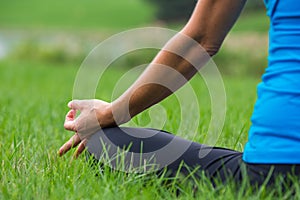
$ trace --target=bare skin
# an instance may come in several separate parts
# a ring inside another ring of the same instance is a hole
[[[58,150],[60,157],[72,148],[79,146],[73,156],[78,157],[83,151],[88,138],[96,129],[119,125],[128,121],[133,117],[148,108],[164,99],[174,92],[183,85],[196,74],[199,69],[207,60],[205,60],[207,53],[211,56],[217,53],[225,37],[237,19],[246,1],[247,0],[199,0],[190,19],[184,28],[167,45],[174,49],[184,47],[186,56],[191,57],[203,58],[203,61],[199,62],[199,66],[195,67],[180,56],[165,50],[161,50],[144,72],[130,88],[115,101],[110,103],[99,100],[74,100],[69,102],[68,106],[71,110],[67,113],[64,125],[65,129],[76,133]],[[192,45],[186,45],[186,40],[180,34],[190,37],[203,47],[205,51],[201,52]],[[171,90],[158,84],[149,84],[152,83],[161,83],[163,79],[163,85],[168,85],[173,86]],[[163,70],[162,66],[167,66],[175,71],[170,74],[170,70]],[[80,111],[80,115],[76,118],[76,111]],[[180,79],[180,75],[186,79]]]

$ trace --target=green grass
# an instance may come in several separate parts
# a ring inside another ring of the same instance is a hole
[[[0,143],[1,168],[0,173],[0,199],[172,199],[176,198],[176,190],[181,189],[180,199],[186,199],[196,198],[205,199],[264,198],[268,199],[292,197],[290,193],[281,194],[278,187],[270,191],[264,188],[258,191],[252,191],[250,187],[242,184],[237,190],[234,185],[219,186],[214,190],[205,178],[198,182],[199,189],[193,196],[192,187],[187,183],[178,183],[170,187],[163,186],[163,180],[153,176],[139,176],[135,174],[126,175],[119,172],[111,172],[107,168],[103,174],[95,176],[95,171],[88,166],[83,155],[77,160],[71,161],[72,152],[61,158],[57,157],[57,151],[61,144],[73,134],[63,129],[64,116],[67,110],[66,104],[71,98],[73,84],[77,69],[73,67],[29,62],[1,61],[0,66],[0,134],[1,138]],[[242,150],[247,137],[247,130],[250,124],[249,120],[255,97],[255,86],[259,80],[252,78],[238,78],[224,77],[227,95],[227,115],[224,130],[216,145]],[[199,100],[201,111],[201,123],[196,140],[200,141],[207,130],[210,114],[208,94],[200,77],[196,77],[191,81]],[[109,100],[114,83],[124,72],[112,70],[106,73],[102,83],[97,92],[97,97]],[[175,132],[178,127],[178,110],[174,109],[178,104],[175,97],[171,97],[162,103],[165,107],[170,118],[164,128],[169,131]],[[147,124],[148,119],[141,114],[136,121],[139,125]],[[299,184],[295,182],[296,192],[298,199],[300,194]],[[191,113],[191,118],[187,120],[189,124],[195,122]],[[153,127],[157,126],[154,122]]]
[[[238,20],[234,26],[232,30],[234,32],[253,32],[264,33],[268,31],[269,27],[269,20],[265,10],[251,11],[247,11],[247,10],[243,12]]]
[[[92,0],[81,1],[77,0],[67,0],[41,1],[35,0],[19,1],[14,0],[10,1],[2,1],[0,9],[0,28],[3,29],[17,28],[28,29],[53,29],[64,30],[68,29],[75,30],[89,29],[102,30],[117,30],[143,26],[151,24],[155,21],[155,10],[154,6],[142,0],[114,1],[104,0],[100,1]],[[264,10],[261,10],[256,12],[245,10],[236,24],[233,29],[234,32],[239,31],[247,31],[266,32],[268,29],[268,19]],[[183,26],[182,23],[177,24],[167,25],[171,28],[179,29]]]
[[[79,0],[65,0],[43,1],[34,0],[20,1],[12,0],[14,1],[1,1],[0,12],[0,28],[15,28],[60,29],[110,29],[129,28],[149,23],[153,18],[153,7],[149,5],[144,1],[137,0],[121,1],[100,0],[102,1],[90,0],[81,1]]]

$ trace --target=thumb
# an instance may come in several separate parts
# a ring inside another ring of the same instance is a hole
[[[71,121],[67,121],[67,119],[64,124],[64,128],[67,130],[77,132],[78,131],[77,128],[76,124],[76,120]]]
[[[67,114],[65,118],[64,127],[66,130],[75,131],[75,132],[77,131],[76,128],[76,119],[75,121],[76,114],[76,110],[72,109],[73,110],[70,110]]]

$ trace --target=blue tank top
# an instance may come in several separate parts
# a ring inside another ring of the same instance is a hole
[[[286,164],[300,164],[300,5],[299,0],[265,0],[265,4],[267,9],[267,14],[270,19],[269,42],[269,47],[268,66],[262,78],[262,82],[257,86],[257,100],[251,120],[252,124],[249,132],[248,141],[245,147],[243,158],[244,161],[250,163],[264,163],[269,164],[273,163]]]

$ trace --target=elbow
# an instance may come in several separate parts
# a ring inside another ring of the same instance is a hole
[[[212,57],[213,56],[217,54],[221,46],[221,42],[214,39],[203,36],[188,36],[190,37],[198,43],[208,54],[208,55]]]
[[[207,39],[199,39],[192,37],[192,39],[196,41],[207,53],[210,57],[212,57],[217,54],[221,46],[222,45],[218,42]]]
[[[207,37],[206,35],[208,34],[194,34],[184,31],[180,32],[182,33],[193,39],[195,41],[208,53],[208,55],[212,57],[213,56],[217,54],[221,46],[222,43],[223,42],[215,38]]]
[[[205,49],[205,51],[210,55],[208,56],[212,57],[217,54],[220,48],[220,45],[208,44],[203,43],[205,44],[198,43]]]

